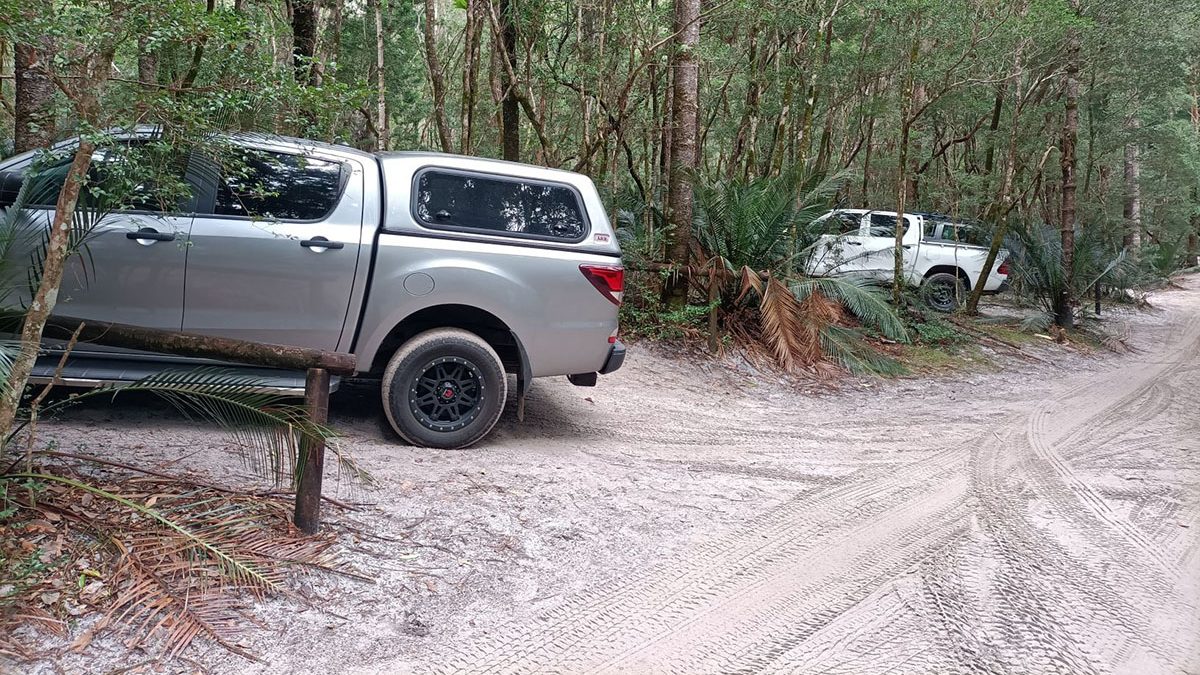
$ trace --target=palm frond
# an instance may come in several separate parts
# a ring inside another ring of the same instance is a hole
[[[339,445],[333,430],[309,420],[306,408],[290,402],[295,398],[265,390],[262,380],[222,367],[202,367],[188,370],[167,370],[131,383],[106,386],[83,392],[72,398],[54,402],[42,408],[42,416],[48,416],[89,398],[143,392],[161,397],[190,420],[218,425],[241,451],[249,467],[260,474],[281,482],[295,477],[301,445],[307,441],[322,441],[336,458],[340,472],[347,473],[354,482],[368,482],[370,478]]]
[[[0,476],[0,482],[30,481],[55,487],[44,490],[37,503],[23,502],[18,506],[35,514],[48,507],[72,524],[77,531],[94,533],[94,543],[117,554],[102,578],[108,591],[107,613],[80,640],[90,640],[93,633],[115,622],[132,635],[127,644],[133,648],[153,639],[165,657],[175,657],[197,638],[204,637],[250,660],[259,660],[235,642],[250,620],[244,611],[246,597],[286,592],[287,571],[291,569],[313,569],[364,578],[345,568],[333,554],[331,536],[304,537],[288,524],[289,505],[281,500],[246,494],[222,493],[182,481],[125,477],[111,483],[95,483],[46,471]],[[95,498],[89,505],[84,495]]]
[[[829,326],[821,332],[821,343],[823,351],[838,364],[851,372],[862,374],[875,374],[893,376],[905,374],[906,370],[903,364],[882,354],[865,343],[861,334],[853,329],[836,326]]]
[[[772,278],[767,281],[760,308],[760,317],[764,339],[773,352],[780,367],[790,372],[798,372],[802,366],[809,365],[815,361],[814,346],[811,340],[806,340],[807,327],[801,316],[802,307],[793,294],[778,280]]]
[[[59,483],[117,503],[157,523],[161,526],[179,535],[189,546],[194,547],[210,557],[224,576],[249,588],[281,590],[276,577],[259,569],[256,565],[226,551],[222,547],[185,525],[164,516],[155,509],[127,498],[81,481],[48,473],[20,473],[6,475],[7,479],[30,480]]]
[[[878,330],[888,338],[903,342],[908,342],[907,332],[902,321],[879,287],[866,280],[848,278],[826,277],[802,279],[792,285],[792,291],[800,301],[818,291],[824,295],[840,302],[862,323]]]

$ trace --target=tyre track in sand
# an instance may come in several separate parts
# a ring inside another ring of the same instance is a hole
[[[1077,376],[1056,395],[1030,405],[966,443],[934,450],[906,463],[874,463],[829,484],[809,481],[806,489],[744,522],[738,532],[675,554],[665,562],[603,583],[529,619],[475,637],[433,668],[439,672],[488,673],[546,672],[709,673],[946,671],[977,673],[1173,673],[1195,669],[1197,612],[1195,532],[1146,527],[1141,504],[1123,515],[1079,466],[1095,458],[1132,465],[1152,455],[1158,441],[1186,443],[1187,424],[1168,424],[1169,412],[1200,408],[1200,388],[1183,386],[1200,356],[1200,309],[1193,303],[1160,335],[1159,350],[1129,357],[1129,365],[1108,373]],[[702,414],[681,429],[653,432],[657,442],[686,445],[720,441],[737,448],[806,438],[803,425],[773,435],[760,428],[715,430],[704,438]],[[1132,487],[1118,494],[1157,504],[1152,512],[1193,519],[1196,503],[1175,503],[1159,490]],[[836,436],[836,428],[822,422],[807,437]],[[921,649],[913,649],[898,625],[910,630]],[[704,472],[722,468],[697,462]]]

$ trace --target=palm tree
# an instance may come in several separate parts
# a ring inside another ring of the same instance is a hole
[[[697,187],[698,214],[695,223],[695,237],[707,260],[705,264],[714,283],[720,284],[719,296],[725,312],[727,330],[749,339],[761,339],[784,370],[824,371],[831,363],[851,371],[893,373],[900,366],[863,342],[864,330],[873,330],[895,341],[908,340],[902,323],[879,289],[863,281],[829,278],[814,279],[802,276],[803,261],[820,235],[813,221],[828,211],[847,174],[829,175],[807,164],[784,170],[779,176],[715,181]],[[749,315],[758,324],[757,331],[735,324],[747,318],[747,314],[737,310],[756,298],[758,302]]]

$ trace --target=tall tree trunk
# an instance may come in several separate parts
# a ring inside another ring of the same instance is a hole
[[[908,177],[908,156],[912,122],[911,116],[916,96],[915,76],[914,72],[920,51],[920,42],[914,39],[910,49],[908,66],[906,70],[900,106],[900,140],[897,170],[897,210],[894,238],[893,264],[893,303],[898,307],[903,303],[904,275],[903,265],[904,261],[903,239],[905,232],[905,210],[910,188]]]
[[[471,154],[473,149],[473,136],[475,105],[477,97],[481,31],[483,23],[479,16],[479,3],[485,0],[468,0],[466,11],[466,25],[464,29],[465,46],[464,51],[464,67],[462,79],[462,90],[459,153],[466,155]]]
[[[1063,286],[1059,290],[1054,304],[1056,324],[1064,328],[1070,328],[1074,326],[1072,289],[1074,281],[1075,228],[1077,219],[1076,192],[1076,153],[1078,137],[1078,102],[1080,85],[1079,80],[1081,43],[1077,29],[1071,28],[1068,38],[1066,66],[1064,124],[1061,142],[1061,153],[1062,187],[1060,217],[1062,252],[1062,272]]]
[[[1001,82],[997,87],[988,136],[984,167],[984,173],[990,176],[994,169],[994,162],[996,142],[996,134],[999,128],[1005,98],[1008,86],[1006,82]]]
[[[144,37],[140,37],[138,41],[138,55],[137,59],[138,77],[139,82],[149,85],[153,85],[157,83],[158,79],[158,54],[148,48],[148,40]]]
[[[751,135],[751,127],[757,124],[760,91],[758,53],[758,26],[753,26],[748,37],[747,72],[747,86],[742,118],[739,124],[726,170],[727,179],[734,178],[742,165],[744,155],[747,175],[754,163]]]
[[[501,76],[504,90],[501,108],[501,139],[503,160],[520,161],[520,104],[515,77],[517,70],[517,30],[515,14],[516,10],[513,0],[499,0],[501,31],[500,36],[502,57],[507,59],[507,67],[502,67]]]
[[[446,84],[445,77],[437,49],[437,0],[425,0],[424,44],[433,97],[433,114],[442,152],[453,152],[453,143],[446,113]]]
[[[388,149],[390,141],[390,127],[387,108],[387,103],[385,69],[385,36],[382,11],[382,0],[374,0],[375,38],[375,67],[377,91],[377,100],[376,149],[381,152]]]
[[[138,80],[146,88],[152,89],[158,83],[158,54],[148,49],[148,40],[144,36],[138,38],[138,54],[137,58]],[[144,92],[139,92],[137,108],[140,115],[144,115],[148,109],[148,101],[144,96]]]
[[[18,153],[52,145],[56,134],[56,122],[54,110],[54,85],[44,72],[41,59],[48,59],[51,55],[46,51],[30,45],[16,44],[14,57],[15,97],[14,106],[14,151]]]
[[[970,315],[978,314],[978,306],[989,278],[994,267],[1007,232],[1009,215],[1014,200],[1012,192],[1017,171],[1021,116],[1025,102],[1020,94],[1023,66],[1023,50],[1020,46],[1016,52],[1012,72],[1012,79],[1015,84],[1016,97],[1012,106],[1012,114],[1002,179],[997,195],[984,218],[993,224],[993,237],[984,264],[968,299],[964,312]]]
[[[671,58],[673,77],[671,157],[668,191],[667,218],[669,225],[667,241],[667,258],[669,263],[682,267],[687,265],[693,215],[693,189],[691,173],[696,164],[697,154],[699,75],[698,49],[700,29],[700,0],[674,0],[674,48]],[[663,289],[663,300],[671,307],[679,308],[686,304],[688,287],[687,275],[681,272],[668,279]]]
[[[1125,228],[1123,242],[1125,249],[1136,259],[1139,253],[1141,245],[1142,215],[1140,180],[1141,170],[1141,154],[1140,143],[1137,137],[1140,126],[1140,119],[1133,114],[1125,119],[1125,130],[1131,137],[1127,139],[1124,151],[1124,207],[1123,211]]]
[[[1187,239],[1186,265],[1189,267],[1196,267],[1200,262],[1200,214],[1193,214],[1190,220],[1190,230]]]
[[[317,70],[313,67],[313,61],[316,54],[317,42],[317,9],[316,0],[291,0],[292,4],[293,62],[296,82],[305,85],[313,85]]]

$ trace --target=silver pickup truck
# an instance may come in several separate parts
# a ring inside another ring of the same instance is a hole
[[[147,199],[107,216],[91,236],[87,255],[76,256],[64,280],[56,314],[356,354],[360,378],[380,381],[384,413],[397,434],[412,444],[440,448],[466,447],[483,438],[498,421],[508,394],[508,374],[514,374],[519,397],[534,377],[566,375],[577,385],[588,386],[620,367],[626,350],[617,338],[617,315],[623,288],[623,269],[617,240],[593,182],[584,175],[515,163],[421,152],[365,153],[344,147],[281,137],[233,136],[228,146],[240,155],[233,171],[196,152],[183,153],[176,170],[187,189],[169,206]],[[82,386],[135,380],[181,363],[175,358],[78,345],[64,374],[67,383]],[[27,153],[0,163],[0,206],[9,204],[36,155]],[[302,374],[255,370],[278,390],[301,390]],[[99,150],[94,161],[100,173],[123,153]],[[121,135],[124,144],[149,143],[152,129]],[[49,352],[34,376],[51,377],[58,358]],[[34,207],[50,222],[52,204]]]

